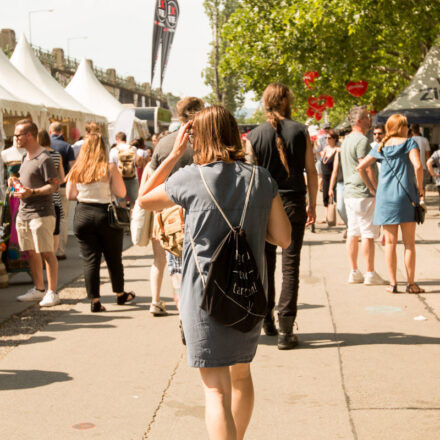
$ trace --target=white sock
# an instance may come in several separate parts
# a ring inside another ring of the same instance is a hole
[[[367,272],[367,275],[372,276],[374,276],[375,272],[374,271],[372,272]]]

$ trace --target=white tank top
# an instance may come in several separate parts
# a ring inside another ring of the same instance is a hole
[[[111,197],[110,186],[108,182],[94,182],[96,183],[85,184],[77,183],[76,185],[78,192],[77,201],[85,203],[93,203],[106,204],[111,202]]]

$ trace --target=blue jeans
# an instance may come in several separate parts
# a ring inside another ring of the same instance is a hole
[[[337,182],[336,187],[336,191],[337,209],[340,216],[346,225],[348,224],[346,210],[344,200],[344,182]]]

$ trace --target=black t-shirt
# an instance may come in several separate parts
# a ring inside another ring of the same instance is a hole
[[[153,170],[157,169],[162,162],[168,157],[172,150],[179,131],[175,131],[161,139],[155,148],[150,165]],[[193,163],[193,151],[192,147],[188,141],[186,150],[175,166],[170,174],[171,175],[179,169]]]
[[[281,194],[300,196],[304,197],[306,191],[306,187],[304,175],[305,165],[305,159],[307,144],[307,130],[305,125],[289,119],[285,119],[280,122],[281,128],[281,135],[284,141],[290,175],[288,175],[281,161],[276,145],[276,133],[272,126],[267,122],[263,123],[247,134],[247,138],[251,143],[258,165],[262,166],[268,170],[277,183]]]

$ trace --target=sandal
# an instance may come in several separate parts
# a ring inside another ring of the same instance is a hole
[[[394,294],[399,293],[397,289],[397,284],[395,285],[390,284],[386,290],[389,294],[390,293]]]
[[[417,285],[416,283],[411,283],[413,284],[408,284],[406,288],[406,292],[412,294],[416,294],[425,293],[425,290]]]
[[[123,292],[122,294],[118,295],[117,296],[117,304],[120,305],[124,305],[124,304],[132,302],[135,298],[136,296],[134,292]]]
[[[106,311],[105,307],[103,306],[102,305],[100,301],[93,302],[92,300],[91,305],[91,312],[95,313],[99,312],[103,312]]]

